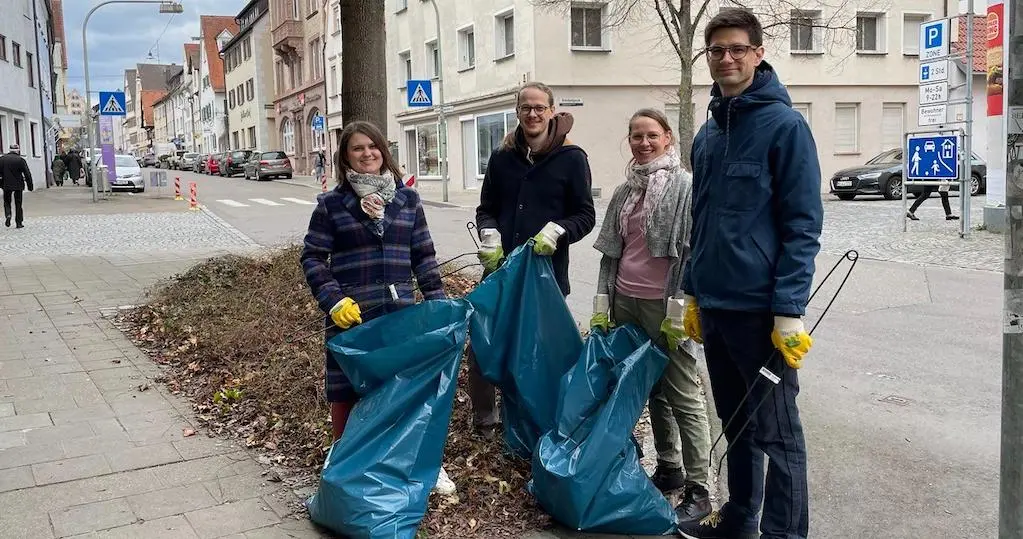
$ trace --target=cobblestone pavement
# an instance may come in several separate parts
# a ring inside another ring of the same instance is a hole
[[[23,260],[27,256],[60,256],[119,255],[127,253],[193,253],[206,251],[258,249],[258,246],[214,214],[205,210],[194,212],[128,213],[100,215],[66,215],[37,217],[27,221],[25,229],[0,228],[0,262],[5,264]]]

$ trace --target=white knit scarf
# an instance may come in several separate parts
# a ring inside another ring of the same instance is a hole
[[[629,219],[637,204],[646,196],[645,207],[645,213],[646,219],[643,220],[642,233],[646,233],[648,223],[656,217],[674,215],[676,208],[661,208],[662,203],[668,202],[664,196],[671,178],[671,173],[677,170],[680,166],[680,159],[673,147],[669,147],[666,152],[652,161],[642,165],[634,163],[627,174],[626,181],[630,188],[630,192],[618,217],[621,237],[625,239],[629,235],[628,226]],[[677,202],[672,199],[671,203]]]

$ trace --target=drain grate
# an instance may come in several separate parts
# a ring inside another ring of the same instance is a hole
[[[899,396],[895,395],[889,395],[880,399],[879,398],[880,402],[884,402],[901,406],[908,406],[911,402],[910,400],[904,397]]]

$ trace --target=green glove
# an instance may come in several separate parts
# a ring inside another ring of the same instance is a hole
[[[590,324],[591,330],[600,329],[606,334],[612,326],[608,314],[604,313],[595,313],[591,318]]]
[[[534,251],[537,255],[544,256],[550,256],[556,251],[558,239],[565,233],[565,229],[553,222],[548,222],[544,227],[537,235],[533,237],[534,242]]]
[[[660,330],[666,339],[669,351],[678,350],[682,344],[689,337],[681,325],[677,325],[671,318],[665,318],[660,326]]]
[[[504,257],[503,247],[498,247],[495,249],[490,249],[480,250],[478,253],[478,257],[483,266],[489,272],[493,272],[499,267],[501,262]]]

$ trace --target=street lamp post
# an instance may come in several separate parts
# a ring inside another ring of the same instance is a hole
[[[437,94],[435,102],[438,112],[438,153],[442,185],[442,198],[444,202],[449,202],[449,188],[447,158],[447,134],[443,92],[443,65],[441,23],[437,0],[432,0],[431,3],[435,13],[437,38]]]
[[[85,83],[85,94],[86,126],[90,155],[95,147],[94,131],[92,127],[92,110],[90,101],[91,97],[89,71],[87,36],[87,25],[94,12],[105,5],[118,3],[127,4],[159,4],[159,13],[164,14],[174,14],[183,13],[183,7],[178,1],[156,0],[107,0],[96,5],[88,12],[82,26],[83,60]],[[93,175],[92,187],[93,193],[93,202],[98,202],[98,177],[95,173],[98,161],[98,157],[93,154],[89,166]],[[97,116],[99,115],[102,104],[97,108]]]

